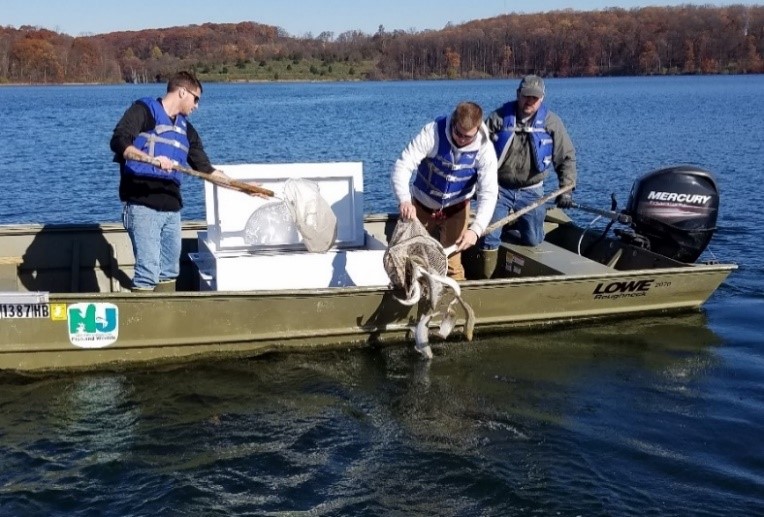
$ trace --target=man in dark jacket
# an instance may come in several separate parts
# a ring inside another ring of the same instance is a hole
[[[188,120],[188,116],[197,108],[203,91],[201,83],[190,72],[178,72],[168,81],[166,94],[161,98],[142,98],[133,103],[116,125],[110,143],[111,150],[115,153],[114,161],[120,164],[119,197],[124,204],[123,223],[131,239],[135,260],[135,272],[132,291],[174,291],[179,270],[181,247],[181,230],[180,211],[183,205],[181,190],[182,174],[174,169],[175,166],[191,167],[202,172],[226,177],[222,171],[218,171],[212,166],[197,132]]]
[[[543,182],[550,168],[554,169],[559,179],[560,187],[576,184],[576,158],[574,146],[560,118],[545,106],[545,84],[539,76],[530,75],[523,78],[517,90],[517,99],[505,104],[490,114],[486,122],[498,157],[498,172],[499,194],[491,224],[503,219],[512,211],[518,211],[538,201],[544,194]],[[517,219],[513,226],[498,229],[484,236],[481,243],[481,250],[484,260],[485,275],[490,278],[496,265],[497,251],[503,235],[509,239],[524,245],[535,246],[541,243],[544,237],[543,224],[547,209],[542,205]],[[557,197],[557,207],[568,208],[573,204],[570,192]]]

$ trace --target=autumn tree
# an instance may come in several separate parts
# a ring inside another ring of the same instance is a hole
[[[449,47],[445,49],[444,55],[445,59],[446,73],[447,77],[451,78],[455,78],[458,74],[460,68],[461,62],[461,57],[459,53]]]
[[[680,5],[675,7],[613,8],[588,12],[565,10],[528,14],[509,14],[457,25],[450,23],[440,30],[386,30],[382,25],[371,35],[351,30],[337,35],[325,30],[317,36],[292,37],[281,28],[252,22],[195,25],[138,31],[127,31],[75,38],[35,27],[0,28],[0,81],[35,82],[83,81],[94,82],[123,80],[133,82],[151,81],[181,69],[197,70],[205,74],[235,63],[240,70],[247,70],[247,62],[263,63],[289,58],[295,64],[308,60],[321,60],[323,64],[367,62],[376,66],[366,79],[402,79],[504,77],[534,73],[550,76],[584,76],[642,74],[764,73],[764,5],[735,5],[724,7]],[[217,79],[226,80],[226,74],[216,74]]]
[[[652,75],[660,73],[661,65],[660,58],[657,51],[655,43],[651,41],[647,41],[643,45],[639,55],[639,70],[641,74],[648,75]]]
[[[25,82],[39,82],[43,83],[54,82],[62,82],[64,77],[64,70],[57,58],[54,45],[50,42],[43,39],[28,37],[17,41],[11,46],[9,63],[10,77]]]
[[[757,48],[755,38],[747,35],[745,45],[744,71],[750,73],[759,73],[764,72],[764,62]]]
[[[87,38],[75,38],[70,49],[66,76],[68,80],[80,82],[95,82],[102,81],[106,78],[103,76],[105,57],[101,50],[94,40]]]

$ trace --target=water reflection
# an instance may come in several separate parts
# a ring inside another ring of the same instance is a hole
[[[26,377],[3,372],[0,376],[0,429],[4,429],[0,435],[0,507],[1,513],[12,515],[47,514],[69,511],[79,504],[86,504],[89,499],[103,500],[103,489],[120,477],[125,461],[129,461],[135,440],[136,423],[140,416],[139,409],[132,403],[129,382],[121,375]]]
[[[560,425],[581,410],[581,394],[594,399],[635,381],[660,389],[681,391],[700,379],[715,362],[714,348],[722,342],[707,325],[702,312],[666,318],[649,318],[597,324],[561,331],[518,333],[478,340],[473,343],[446,343],[435,347],[436,357],[432,363],[418,360],[410,346],[398,346],[362,352],[322,354],[318,361],[315,355],[277,358],[286,363],[299,360],[300,366],[334,386],[352,386],[356,396],[375,400],[374,410],[384,414],[386,424],[432,445],[443,443],[469,448],[479,446],[488,438],[504,433],[507,440],[524,440],[533,437],[532,427],[551,424]],[[595,400],[582,405],[601,403]],[[611,399],[620,398],[616,392]]]
[[[704,401],[702,387],[717,361],[718,337],[707,326],[702,313],[683,316],[593,324],[572,329],[509,334],[468,342],[450,342],[436,346],[434,361],[425,361],[408,345],[314,353],[278,354],[243,360],[184,365],[159,370],[25,380],[4,376],[0,393],[0,454],[11,461],[0,475],[4,496],[16,501],[43,500],[42,508],[62,510],[62,495],[43,492],[51,480],[73,487],[77,497],[95,507],[146,514],[170,508],[179,513],[194,513],[213,506],[229,514],[331,509],[330,513],[389,513],[470,514],[481,508],[516,510],[532,506],[570,513],[584,497],[595,497],[586,508],[599,508],[597,492],[625,489],[624,499],[607,505],[612,514],[658,504],[629,492],[629,479],[609,475],[614,461],[647,477],[652,470],[632,458],[647,457],[650,465],[698,464],[688,451],[687,430],[678,438],[674,433]],[[31,460],[17,452],[34,453],[35,474],[20,474]],[[659,417],[664,428],[656,432],[649,423]]]
[[[64,441],[69,437],[77,437],[78,447],[90,454],[92,463],[103,463],[120,461],[130,452],[134,439],[135,426],[140,416],[140,410],[131,399],[131,385],[123,375],[108,374],[73,378],[61,392],[51,397],[48,403],[39,409],[47,415],[46,421]]]

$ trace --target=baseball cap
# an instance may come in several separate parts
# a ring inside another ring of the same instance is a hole
[[[523,96],[536,97],[540,98],[545,96],[545,86],[543,81],[539,76],[533,75],[527,75],[522,80],[518,89],[518,93]]]

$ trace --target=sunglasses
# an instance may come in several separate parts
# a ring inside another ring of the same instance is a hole
[[[452,129],[454,134],[459,138],[465,140],[473,140],[477,135],[478,131],[471,135],[466,134],[462,132],[459,128],[457,124],[452,124]]]
[[[197,95],[192,92],[187,88],[184,88],[186,92],[193,96],[194,100],[194,104],[198,104],[200,100],[200,96]]]

